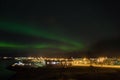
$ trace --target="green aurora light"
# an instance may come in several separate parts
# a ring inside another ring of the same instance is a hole
[[[6,47],[21,48],[26,48],[30,47],[35,48],[57,48],[63,50],[79,50],[84,48],[84,45],[82,43],[78,42],[76,42],[76,41],[60,35],[59,36],[52,32],[50,32],[40,29],[39,30],[30,26],[23,25],[19,25],[15,23],[5,22],[0,22],[0,27],[1,25],[0,29],[3,30],[19,34],[27,35],[31,35],[37,37],[42,37],[48,39],[55,40],[66,43],[72,45],[72,48],[71,46],[61,45],[57,45],[57,46],[54,44],[50,45],[52,44],[37,44],[37,45],[35,44],[31,45],[33,44],[29,45],[23,45],[25,44],[20,45],[12,43],[2,42],[0,42],[0,47]]]
[[[1,47],[5,48],[3,47],[8,48],[13,48],[18,49],[16,48],[20,49],[31,48],[36,48],[34,49],[39,48],[39,49],[46,48],[57,48],[61,50],[68,51],[77,50],[79,49],[72,47],[63,45],[55,46],[57,45],[53,45],[47,44],[49,45],[45,44],[16,44],[5,42],[0,42],[0,47]]]

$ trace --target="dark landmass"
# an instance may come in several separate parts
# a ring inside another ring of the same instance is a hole
[[[17,68],[12,68],[12,70],[17,71],[15,75],[11,77],[11,79],[9,80],[119,80],[120,78],[120,69],[103,68],[87,67],[77,67],[61,68],[47,68],[49,67],[41,68],[36,68],[38,69],[32,68],[27,68],[15,67]]]

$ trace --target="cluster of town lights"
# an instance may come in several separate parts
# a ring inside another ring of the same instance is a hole
[[[92,66],[90,65],[97,67],[111,67],[120,68],[120,59],[118,58],[109,58],[105,57],[91,58],[68,58],[70,59],[66,58],[53,58],[39,57],[15,57],[15,60],[19,62],[13,64],[12,66],[17,66],[15,65],[20,66],[25,66],[25,65],[29,66],[38,67],[42,67],[51,65],[56,66],[68,66],[66,67],[75,66]],[[6,57],[5,58],[6,60]]]

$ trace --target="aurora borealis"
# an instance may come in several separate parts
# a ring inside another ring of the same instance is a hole
[[[21,25],[10,23],[6,23],[2,22],[1,21],[0,26],[4,26],[2,27],[0,27],[1,30],[5,30],[9,32],[14,32],[12,33],[25,35],[28,36],[26,35],[30,36],[41,37],[48,39],[55,40],[59,42],[63,42],[64,43],[69,44],[69,46],[65,45],[49,44],[51,43],[45,44],[44,42],[44,44],[40,42],[37,44],[18,44],[6,42],[2,42],[0,43],[0,47],[5,47],[20,48],[26,48],[30,47],[35,48],[58,48],[62,50],[79,50],[83,48],[84,47],[83,44],[72,40],[66,37],[62,36],[55,35],[55,34],[51,32],[51,33],[46,32],[42,30],[38,30],[34,28],[23,25]]]
[[[22,53],[22,51],[25,51],[25,53],[30,53],[34,55],[36,52],[41,55],[41,54],[45,54],[44,51],[48,53],[56,52],[56,55],[63,52],[63,54],[67,53],[68,52],[78,52],[87,51],[91,49],[91,46],[98,42],[102,40],[106,40],[110,38],[118,37],[120,36],[119,25],[120,27],[119,20],[120,16],[119,15],[119,11],[118,11],[120,7],[118,3],[101,1],[94,1],[92,2],[88,0],[89,1],[85,1],[71,2],[72,1],[66,2],[58,2],[60,1],[52,2],[48,1],[48,2],[41,1],[37,0],[37,1],[28,0],[24,1],[25,0],[18,1],[14,1],[16,0],[10,1],[6,0],[4,1],[2,0],[1,2],[0,23],[0,44],[1,54],[5,54],[3,53],[6,52],[9,54],[8,52],[13,50],[14,53],[17,49],[19,53]]]

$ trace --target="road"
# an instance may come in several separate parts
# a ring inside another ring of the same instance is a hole
[[[93,67],[98,67],[111,68],[120,68],[120,65],[100,65],[92,64]],[[91,65],[89,64],[74,64],[71,66],[86,66],[87,67]]]

